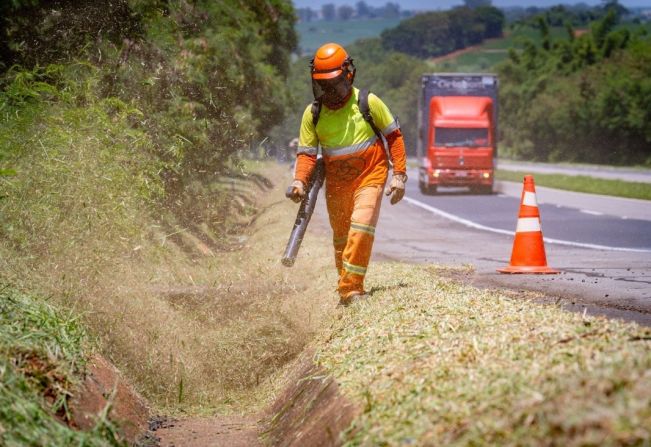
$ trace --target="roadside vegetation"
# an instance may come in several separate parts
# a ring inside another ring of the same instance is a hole
[[[244,160],[259,147],[270,127],[282,119],[288,94],[284,82],[289,66],[289,56],[296,43],[291,3],[280,1],[260,3],[135,1],[58,3],[54,6],[35,1],[1,3],[0,32],[6,45],[0,51],[0,208],[0,280],[10,290],[19,290],[26,296],[41,296],[96,338],[97,349],[117,366],[144,396],[160,411],[230,411],[264,403],[274,374],[299,353],[320,322],[319,301],[297,299],[326,276],[299,266],[293,271],[304,279],[291,282],[274,255],[263,239],[275,230],[288,235],[295,207],[264,202],[268,192],[287,183],[287,170],[271,171],[271,182]],[[60,357],[53,344],[53,360],[81,373],[86,352],[79,336],[65,339],[77,351]],[[32,387],[26,396],[36,417],[60,410],[37,396],[44,388]],[[31,426],[3,425],[5,440],[19,435],[40,437],[37,419]],[[267,251],[249,251],[248,237]],[[13,363],[10,352],[1,352],[0,363]],[[20,408],[7,407],[9,416]],[[316,255],[329,263],[331,257]]]
[[[538,16],[538,26],[542,39],[540,44],[527,42],[522,51],[510,50],[508,61],[497,68],[501,81],[501,135],[504,146],[510,148],[507,156],[520,159],[546,161],[571,161],[618,165],[651,164],[648,149],[651,139],[651,76],[651,39],[644,28],[617,27],[619,16],[614,6],[603,18],[591,24],[589,32],[577,37],[572,26],[568,22],[566,37],[557,40],[551,36],[548,19]]]
[[[535,173],[536,185],[553,188],[579,192],[629,198],[651,200],[651,184],[639,182],[629,182],[616,180],[597,178],[581,175],[571,175],[555,174]],[[527,173],[523,172],[497,169],[495,176],[496,179],[521,183]]]
[[[651,331],[638,325],[566,312],[557,306],[536,304],[534,296],[478,289],[462,284],[464,272],[429,266],[398,264],[375,264],[369,277],[371,297],[350,307],[324,334],[316,356],[318,362],[333,374],[344,393],[364,410],[345,435],[345,445],[568,445],[644,445],[651,437]]]
[[[79,319],[70,314],[59,311],[43,299],[24,294],[5,284],[0,291],[0,428],[0,445],[11,447],[31,445],[52,446],[76,445],[93,446],[122,446],[114,426],[105,417],[101,417],[92,431],[80,432],[67,425],[71,419],[68,403],[75,386],[80,380],[86,360],[92,348],[89,337]]]

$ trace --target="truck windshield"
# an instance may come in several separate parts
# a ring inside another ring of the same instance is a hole
[[[484,147],[489,144],[488,133],[488,128],[451,128],[435,127],[435,146],[442,147]]]

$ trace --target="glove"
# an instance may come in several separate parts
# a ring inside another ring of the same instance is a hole
[[[300,203],[305,196],[305,186],[303,182],[299,180],[294,180],[288,189],[286,196],[296,203]]]
[[[407,174],[394,173],[391,180],[390,184],[386,187],[385,192],[387,196],[391,195],[390,203],[393,205],[397,203],[404,197],[405,191],[405,184],[407,180]]]

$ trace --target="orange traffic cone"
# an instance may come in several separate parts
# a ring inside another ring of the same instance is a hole
[[[501,273],[520,273],[553,274],[559,273],[559,271],[549,268],[547,264],[541,227],[540,215],[535,193],[535,189],[533,176],[525,175],[517,226],[513,245],[512,254],[509,266],[497,271]]]

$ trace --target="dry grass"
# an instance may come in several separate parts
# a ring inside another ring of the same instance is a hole
[[[343,312],[324,336],[318,356],[320,363],[332,372],[346,394],[365,408],[347,436],[347,445],[646,445],[651,442],[651,331],[633,324],[566,313],[557,307],[509,298],[495,291],[482,291],[444,278],[431,267],[399,264],[375,264],[368,281],[379,287],[367,301],[355,305]]]
[[[296,206],[282,197],[287,175],[286,168],[264,166],[274,181],[270,190],[258,176],[227,181],[227,189],[238,196],[240,213],[223,217],[231,231],[216,231],[216,222],[196,222],[192,227],[176,224],[172,215],[153,220],[147,208],[122,201],[123,208],[131,214],[118,222],[130,232],[111,227],[115,212],[109,205],[115,190],[102,188],[110,182],[68,176],[58,171],[42,177],[35,166],[23,184],[19,174],[13,184],[28,188],[38,182],[39,195],[32,189],[20,189],[21,207],[11,210],[17,215],[31,212],[29,224],[18,226],[24,236],[18,253],[17,244],[0,246],[5,279],[24,288],[53,297],[57,302],[82,313],[92,333],[98,337],[101,350],[130,378],[144,395],[161,410],[190,412],[235,411],[262,406],[271,399],[281,378],[278,371],[298,355],[309,341],[336,300],[331,286],[335,283],[329,246],[318,242],[313,233],[306,238],[298,263],[291,269],[283,268],[279,261],[296,214]],[[93,146],[86,152],[74,149],[80,160],[75,171],[81,172],[92,156]],[[58,165],[43,161],[42,169]],[[96,210],[84,211],[89,202]],[[53,209],[39,209],[40,203]],[[134,196],[125,190],[127,200]],[[63,163],[60,169],[72,169]],[[57,211],[69,207],[69,213]]]
[[[168,410],[241,410],[263,405],[275,393],[273,374],[298,355],[319,327],[327,310],[337,302],[334,293],[327,293],[334,282],[334,270],[331,266],[329,247],[317,243],[314,237],[307,237],[299,261],[291,270],[281,267],[279,260],[294,219],[295,206],[282,199],[283,181],[279,179],[271,193],[263,197],[264,202],[259,204],[263,210],[242,240],[242,245],[232,250],[200,255],[200,249],[190,261],[173,241],[166,244],[169,252],[158,259],[143,249],[139,255],[141,262],[130,262],[119,275],[107,278],[97,298],[87,297],[95,315],[93,327],[100,328],[108,353],[140,386],[148,396]]]
[[[103,353],[119,366],[151,402],[162,408],[183,411],[242,409],[251,403],[262,406],[274,383],[272,375],[296,356],[320,324],[323,307],[337,302],[329,290],[334,281],[323,275],[324,269],[334,276],[328,244],[318,245],[308,237],[300,261],[291,271],[282,267],[279,260],[295,217],[296,206],[282,197],[283,187],[290,179],[286,167],[269,168],[274,187],[263,176],[230,166],[231,178],[202,170],[176,188],[163,185],[164,163],[154,155],[157,149],[151,136],[137,123],[142,113],[114,98],[97,98],[99,76],[87,75],[71,81],[60,91],[48,84],[16,82],[10,85],[23,89],[9,98],[33,97],[35,85],[48,89],[48,100],[30,102],[0,117],[0,153],[8,157],[2,161],[15,168],[16,175],[0,179],[0,280],[28,294],[50,297],[55,304],[82,314],[87,327],[97,337]],[[6,106],[7,97],[2,96],[0,108]]]

